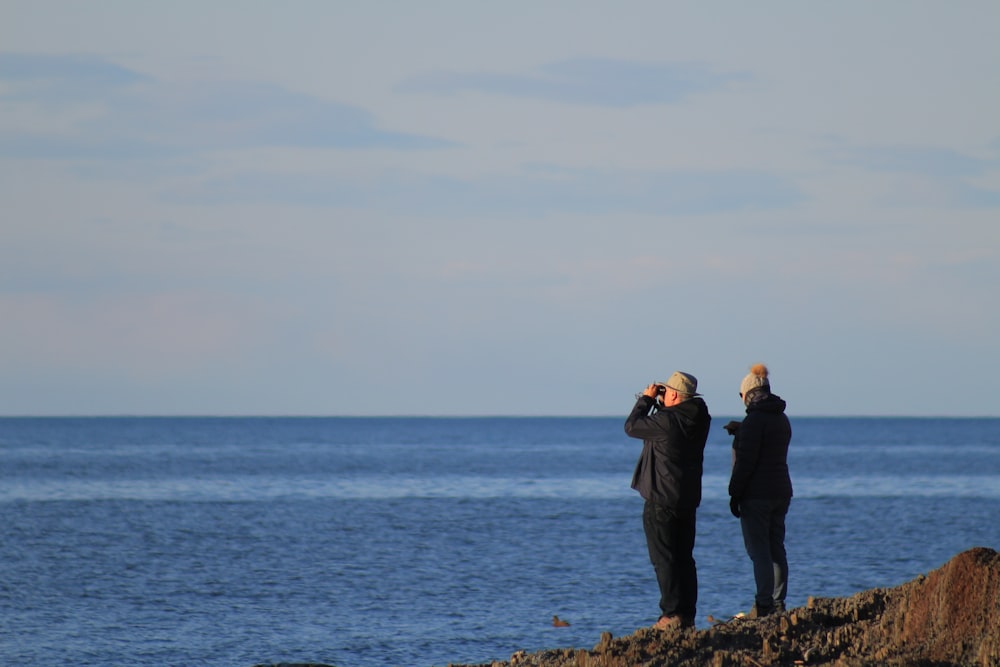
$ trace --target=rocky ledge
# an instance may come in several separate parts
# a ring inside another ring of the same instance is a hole
[[[793,665],[931,667],[963,666],[994,667],[1000,666],[1000,554],[992,549],[976,548],[959,554],[937,570],[895,588],[869,590],[847,598],[809,598],[807,606],[760,619],[737,618],[701,631],[693,629],[660,631],[648,627],[617,639],[606,632],[593,650],[575,649],[547,650],[534,653],[516,652],[509,660],[477,665],[453,665],[449,667],[704,667],[752,667]]]

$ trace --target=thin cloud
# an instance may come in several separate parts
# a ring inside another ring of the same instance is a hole
[[[12,53],[0,53],[0,80],[4,85],[0,90],[0,99],[49,105],[86,102],[101,98],[114,91],[149,81],[148,76],[92,56],[82,55],[55,55]]]
[[[927,146],[872,146],[848,148],[842,151],[836,161],[874,171],[911,173],[943,178],[977,176],[1000,167],[1000,157],[980,158],[967,155],[954,150]]]
[[[7,54],[0,61],[0,83],[11,90],[2,99],[30,106],[37,113],[55,115],[66,113],[68,104],[90,104],[87,115],[59,132],[19,128],[0,131],[0,156],[27,158],[82,158],[111,159],[164,156],[195,153],[208,150],[265,147],[305,147],[351,149],[385,148],[405,150],[444,148],[452,144],[441,139],[380,129],[373,114],[362,108],[321,99],[267,83],[220,82],[179,85],[156,81],[139,73],[93,58]]]
[[[332,207],[357,207],[442,216],[532,216],[558,212],[587,214],[628,212],[641,214],[698,215],[732,211],[787,209],[806,200],[795,184],[776,174],[748,170],[636,172],[554,169],[526,171],[469,181],[450,177],[395,172],[386,174],[377,181],[352,181],[314,174],[249,174],[207,182],[183,191],[171,192],[168,199],[185,203],[221,205],[240,202],[279,203]]]
[[[718,72],[698,63],[642,63],[605,59],[574,59],[542,65],[535,72],[520,74],[484,72],[435,71],[409,77],[397,86],[398,92],[444,95],[473,92],[537,99],[573,104],[606,107],[631,107],[645,105],[677,103],[695,94],[725,90],[735,83],[749,80],[750,76],[743,72]]]
[[[1000,191],[979,186],[972,181],[1000,169],[1000,140],[992,144],[993,156],[987,158],[975,157],[955,150],[921,145],[867,146],[841,146],[831,150],[831,162],[880,173],[901,175],[909,179],[906,185],[891,191],[881,199],[882,203],[894,206],[924,204],[974,209],[979,208],[994,208],[1000,206]],[[914,178],[919,185],[913,185]]]

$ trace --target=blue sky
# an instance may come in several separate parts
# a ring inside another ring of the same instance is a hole
[[[738,383],[755,361],[770,365],[773,386],[797,415],[999,415],[1000,359],[1000,5],[994,2],[504,2],[91,2],[6,0],[0,17],[0,414],[626,415],[636,390],[679,369],[695,374],[714,414],[739,413]]]

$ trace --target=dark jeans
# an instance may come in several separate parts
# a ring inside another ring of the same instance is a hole
[[[752,562],[756,586],[755,603],[758,608],[770,609],[776,606],[783,607],[787,590],[788,566],[784,544],[785,532],[785,519],[790,503],[790,499],[745,499],[740,502],[741,525],[745,547]]]
[[[695,619],[698,592],[696,564],[693,557],[696,529],[696,510],[681,511],[646,501],[643,514],[643,523],[650,560],[654,568],[660,591],[660,609],[664,616],[680,615],[691,619]]]

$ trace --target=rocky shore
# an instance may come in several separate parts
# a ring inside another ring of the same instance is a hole
[[[645,628],[617,639],[606,632],[593,650],[563,649],[515,653],[509,660],[477,665],[450,665],[454,667],[746,667],[798,665],[854,666],[1000,667],[1000,553],[988,548],[975,548],[959,554],[937,570],[895,588],[869,590],[847,598],[810,598],[806,606],[761,619],[738,618],[703,630],[689,629],[666,632]]]
[[[843,667],[1000,667],[1000,552],[982,547],[962,552],[939,569],[895,588],[868,590],[847,598],[810,598],[806,606],[760,619],[736,618],[703,630],[690,629],[665,631],[643,628],[628,636],[615,637],[605,632],[594,649],[560,649],[516,653],[507,661],[466,665],[453,664],[448,667],[780,667],[797,665]],[[331,667],[324,665],[259,665],[255,667]]]

